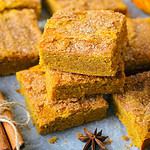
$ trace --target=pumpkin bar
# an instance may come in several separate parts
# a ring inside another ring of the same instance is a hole
[[[35,125],[39,133],[43,134],[50,133],[56,131],[61,131],[65,129],[80,125],[89,122],[96,120],[99,120],[105,117],[107,113],[108,105],[106,101],[104,100],[102,96],[98,96],[86,98],[77,99],[75,98],[71,100],[66,100],[62,102],[55,104],[50,100],[52,99],[47,99],[47,95],[45,81],[45,73],[41,68],[41,70],[36,67],[33,68],[28,70],[22,71],[17,73],[17,78],[20,84],[21,88],[21,92],[24,96],[26,100],[27,105],[31,114]]]
[[[125,63],[126,69],[125,69],[127,73],[132,73],[136,72],[150,69],[150,18],[140,18],[136,19],[128,19],[127,22],[128,33],[129,43],[127,47],[127,50],[125,54]]]
[[[124,14],[128,13],[127,12],[127,7],[123,2],[122,0],[46,0],[48,7],[54,12],[56,12],[58,10],[63,9],[84,10],[102,10],[100,9],[107,10],[112,10],[123,13]]]
[[[100,11],[57,11],[51,19],[47,22],[44,33],[41,40],[40,45],[40,64],[48,66],[51,69],[67,72],[97,76],[115,76],[119,67],[119,62],[118,58],[123,58],[123,54],[127,39],[126,19],[124,15],[110,11],[102,10]]]
[[[134,145],[140,148],[142,149],[140,150],[146,150],[146,146],[150,146],[150,72],[145,72],[143,73],[132,76],[127,77],[124,89],[124,93],[122,94],[116,94],[113,96],[115,107],[116,107],[117,115],[125,126],[126,126],[129,136],[132,140]]]
[[[37,15],[39,16],[39,15],[41,11],[41,0],[0,0],[0,12],[5,11],[3,10],[14,9],[21,9],[25,8],[34,9]]]
[[[62,72],[55,70],[46,69],[46,83],[47,93],[48,97],[55,101],[70,98],[80,98],[88,95],[101,94],[105,94],[118,93],[122,91],[123,89],[125,78],[124,72],[124,68],[123,64],[122,67],[120,64],[120,70],[118,70],[118,72],[116,76],[111,77],[105,77],[91,76],[76,74],[72,73]]]
[[[37,18],[34,11],[29,9],[25,9],[23,10],[11,10],[0,14],[0,69],[0,75],[6,75],[14,73],[17,71],[27,68],[34,65],[38,63],[39,56],[38,52],[37,43],[38,43],[41,36],[41,32],[38,26]]]

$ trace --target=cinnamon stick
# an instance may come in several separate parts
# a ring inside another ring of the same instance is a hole
[[[11,150],[11,149],[7,136],[1,123],[0,124],[0,150]]]
[[[7,134],[9,140],[12,148],[12,150],[16,150],[16,145],[17,147],[16,143],[15,134],[13,129],[12,126],[7,123],[3,123],[3,125]],[[2,115],[7,117],[12,120],[13,120],[13,116],[11,111],[5,110],[7,111],[4,111]],[[19,131],[18,129],[18,133],[19,145],[21,146],[25,145],[24,144],[23,138],[20,132]],[[6,102],[5,101],[5,100],[3,95],[0,91],[0,103]]]

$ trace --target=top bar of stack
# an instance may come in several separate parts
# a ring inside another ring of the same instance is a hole
[[[125,16],[121,14],[116,12],[103,10],[97,11],[89,11],[57,11],[53,16],[47,23],[45,29],[40,45],[40,64],[48,66],[51,69],[55,69],[61,71],[88,75],[99,76],[115,76],[118,70],[120,64],[123,60],[123,52],[127,41],[127,37],[126,20]]]

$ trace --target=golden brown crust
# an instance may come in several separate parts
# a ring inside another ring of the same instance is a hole
[[[102,11],[59,11],[47,22],[43,36],[40,45],[40,60],[42,65],[48,65],[52,69],[57,69],[63,71],[82,74],[100,76],[115,76],[118,69],[118,57],[121,58],[122,51],[121,51],[124,47],[127,39],[126,32],[126,19],[124,15],[110,11],[106,11],[100,10]]]
[[[40,15],[41,11],[41,0],[0,0],[0,12],[3,12],[4,10],[15,9],[23,9],[25,8],[34,9],[38,16]]]
[[[37,18],[33,10],[25,9],[23,10],[13,10],[5,12],[1,14],[0,15],[0,43],[0,67],[2,68],[2,72],[0,72],[0,75],[4,75],[14,73],[22,69],[29,67],[38,63],[38,57],[39,59],[38,52],[37,43],[38,43],[41,36],[41,32],[38,26],[37,19]]]
[[[137,18],[139,19],[128,19],[127,22],[128,33],[129,43],[125,56],[125,64],[126,68],[125,69],[127,73],[133,73],[139,71],[147,70],[150,69],[150,32],[150,18],[145,18],[147,19],[141,18]]]
[[[104,117],[105,117],[107,111],[108,105],[106,101],[100,96],[89,98],[78,99],[74,98],[71,100],[60,101],[62,102],[54,105],[50,99],[47,99],[46,93],[45,76],[45,72],[40,69],[36,67],[29,70],[22,71],[17,73],[17,78],[20,83],[21,87],[22,94],[25,96],[27,104],[32,115],[32,117],[37,128],[40,133],[46,133],[53,132],[59,130],[64,130],[64,129],[79,125],[87,122],[100,119]]]
[[[64,1],[60,0],[46,0],[48,5],[53,11],[54,12],[61,9],[65,9],[82,10],[102,10],[100,9],[108,10],[112,10],[126,14],[127,12],[127,7],[123,2],[122,0],[62,0]]]

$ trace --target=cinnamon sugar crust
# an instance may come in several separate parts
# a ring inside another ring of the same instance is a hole
[[[150,18],[138,18],[136,19],[127,19],[128,36],[129,42],[129,43],[125,52],[125,69],[128,74],[129,74],[141,71],[150,69],[150,33],[149,35],[150,29]]]
[[[149,140],[149,146],[150,144],[150,132],[149,134],[150,126],[150,72],[146,72],[132,76],[126,78],[126,81],[123,94],[117,94],[113,96],[114,98],[114,102],[116,107],[117,113],[120,119],[127,128],[128,132],[129,135],[135,145],[140,148],[143,147],[142,150],[143,150],[145,146],[144,147],[145,143],[147,145]]]
[[[38,26],[37,19],[37,18],[34,11],[25,9],[23,10],[15,10],[7,11],[1,14],[0,15],[0,43],[0,69],[1,67],[0,75],[6,75],[14,73],[17,71],[27,68],[34,65],[38,63],[39,54],[38,53],[37,43],[38,43],[41,36],[41,32]]]
[[[2,12],[6,10],[14,9],[18,9],[20,10],[26,8],[35,10],[36,14],[39,16],[41,12],[41,0],[0,0],[0,12]]]
[[[58,10],[63,9],[81,10],[103,10],[101,9],[106,10],[112,10],[123,13],[124,14],[128,13],[127,12],[127,7],[122,0],[46,0],[47,4],[52,11],[55,12]]]

